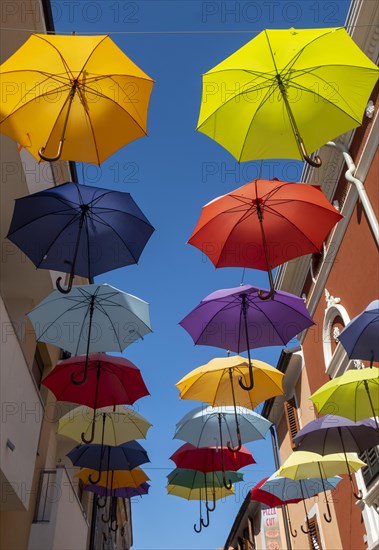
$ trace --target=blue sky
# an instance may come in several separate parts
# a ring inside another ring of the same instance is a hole
[[[349,4],[348,0],[270,1],[149,1],[81,1],[51,0],[57,33],[109,34],[122,50],[150,76],[156,81],[151,98],[148,121],[148,136],[130,144],[110,157],[101,167],[77,164],[80,182],[129,192],[156,229],[142,255],[138,266],[130,266],[98,276],[95,282],[105,282],[150,302],[153,333],[127,348],[123,354],[140,368],[151,395],[136,403],[135,408],[153,424],[146,441],[141,442],[148,452],[152,462],[145,469],[151,479],[150,495],[132,500],[133,550],[208,550],[223,546],[245,494],[260,480],[274,472],[270,441],[255,442],[246,445],[255,457],[256,464],[245,468],[245,481],[237,487],[236,495],[219,504],[211,517],[210,526],[199,534],[194,533],[193,524],[198,520],[198,503],[165,494],[166,476],[175,466],[168,458],[183,442],[172,439],[176,422],[200,402],[179,400],[175,383],[189,371],[215,357],[226,356],[221,349],[193,345],[192,339],[177,323],[205,296],[216,289],[238,286],[242,282],[267,287],[267,273],[229,268],[216,270],[202,253],[186,243],[205,203],[259,176],[292,181],[300,180],[302,166],[300,162],[271,160],[238,164],[228,152],[203,134],[195,131],[201,100],[201,75],[232,53],[265,28],[286,28],[331,27],[344,25]],[[276,366],[281,349],[277,347],[254,350],[252,356]]]

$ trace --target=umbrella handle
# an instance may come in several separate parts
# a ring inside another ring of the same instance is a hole
[[[297,537],[297,530],[295,529],[293,530],[290,518],[288,507],[286,504],[284,507],[283,506],[288,522],[289,529],[292,537],[295,538]]]
[[[210,507],[208,501],[206,501],[206,508],[208,512],[211,512],[215,510],[216,506],[215,492],[213,489],[213,503],[212,507]]]
[[[306,528],[302,525],[301,526],[301,531],[305,534],[309,534],[310,531],[308,529],[304,529]]]
[[[102,509],[103,508],[106,506],[106,496],[102,497],[98,496],[97,499],[97,507]],[[103,498],[105,502],[100,504],[100,499]]]
[[[59,160],[60,156],[61,156],[63,145],[63,139],[61,139],[59,143],[58,149],[56,155],[52,157],[47,157],[49,156],[44,155],[45,147],[41,147],[38,151],[38,153],[41,159],[46,161],[51,162]]]
[[[81,379],[76,379],[74,373],[71,374],[71,382],[76,385],[80,385],[84,384],[87,379],[88,363],[88,353],[86,356],[86,361],[84,370],[83,375]]]
[[[203,519],[203,518],[200,519],[201,523],[202,526],[206,528],[207,527],[209,526],[210,520],[209,515],[209,511],[210,510],[206,509],[207,518],[206,523]]]
[[[200,518],[200,526],[198,529],[195,523],[193,527],[193,528],[196,533],[200,533],[202,530],[202,518]]]
[[[249,369],[249,382],[247,386],[243,383],[242,377],[239,377],[239,383],[240,387],[246,391],[250,391],[253,388],[254,384],[253,376],[253,372],[250,354],[250,347],[248,330],[247,319],[247,298],[246,294],[242,294],[242,313],[244,322],[245,334],[246,344],[248,357]],[[233,384],[232,387],[233,390]]]
[[[236,447],[235,448],[232,446],[230,441],[227,442],[227,448],[232,452],[239,452],[242,446],[242,442],[239,427],[237,423],[237,437],[238,443]]]
[[[299,140],[299,144],[300,148],[303,158],[306,162],[312,166],[317,168],[321,166],[322,162],[321,158],[317,155],[315,156],[314,160],[309,156],[307,152],[304,144],[302,140]]]
[[[108,523],[110,520],[110,514],[109,512],[109,517],[107,518],[106,519],[105,514],[102,514],[102,520],[104,523]]]
[[[90,484],[94,485],[98,483],[100,481],[101,475],[101,471],[98,471],[98,474],[97,479],[94,480],[92,477],[92,474],[89,474],[88,481],[89,479]]]
[[[62,277],[59,277],[56,281],[56,286],[58,291],[63,294],[67,294],[70,293],[71,290],[73,285],[74,275],[73,273],[70,273],[70,276],[67,288],[62,287],[60,282],[62,279]]]
[[[110,529],[112,532],[116,532],[118,529],[118,525],[117,520],[113,520],[110,525]],[[113,529],[113,525],[115,522],[115,526]]]
[[[327,511],[328,512],[323,514],[324,518],[327,523],[331,523],[332,519],[332,518],[328,501],[326,500]]]
[[[229,490],[232,488],[232,483],[229,479],[229,482],[227,482],[225,472],[226,471],[222,470],[223,484],[226,489]]]

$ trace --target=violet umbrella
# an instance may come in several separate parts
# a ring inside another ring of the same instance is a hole
[[[278,345],[285,345],[295,336],[305,329],[314,324],[309,314],[302,298],[283,291],[275,291],[270,300],[260,300],[259,293],[264,290],[247,284],[238,287],[218,290],[205,297],[196,308],[191,311],[179,324],[189,333],[196,345],[203,345],[214,346],[239,353],[246,350],[248,354],[250,383],[246,386],[239,378],[239,385],[246,390],[252,389],[254,384],[250,349]]]
[[[316,452],[323,455],[343,452],[347,467],[347,471],[354,496],[359,500],[363,498],[360,490],[357,495],[354,489],[353,480],[346,454],[348,452],[360,453],[379,444],[379,435],[377,431],[375,422],[371,419],[367,419],[355,422],[344,417],[332,415],[327,415],[319,417],[315,420],[310,422],[299,431],[293,439],[297,450]]]
[[[372,367],[374,361],[379,361],[379,300],[374,300],[367,306],[365,310],[349,322],[337,337],[351,359],[370,360],[370,367]]]

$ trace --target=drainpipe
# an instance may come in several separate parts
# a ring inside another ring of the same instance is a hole
[[[276,470],[278,470],[280,466],[279,455],[274,425],[270,426],[270,430],[274,459]],[[285,533],[286,542],[287,546],[286,545],[287,550],[292,550],[291,539],[289,530],[287,514],[286,507],[282,505],[282,509],[283,517],[284,521],[283,521]]]
[[[378,247],[379,245],[379,226],[378,221],[374,212],[362,181],[357,178],[353,175],[356,171],[356,167],[348,150],[344,145],[330,141],[326,145],[336,148],[342,152],[345,161],[349,169],[345,173],[346,180],[354,185],[357,191],[364,210]]]

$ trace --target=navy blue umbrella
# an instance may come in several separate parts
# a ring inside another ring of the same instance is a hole
[[[101,273],[137,263],[142,252],[154,229],[132,198],[129,193],[82,185],[69,182],[62,185],[50,188],[16,200],[13,216],[7,238],[17,245],[31,260],[37,267],[70,273],[69,288],[64,290],[60,285],[60,279],[56,280],[58,289],[63,292],[70,292],[74,275],[91,278]]]
[[[379,300],[374,300],[369,304],[365,310],[349,322],[339,335],[338,339],[351,359],[370,360],[372,366],[373,361],[379,361]]]
[[[101,475],[101,471],[122,470],[131,470],[140,465],[145,463],[150,462],[148,455],[144,448],[136,441],[130,441],[118,446],[113,446],[97,444],[92,444],[78,445],[71,450],[67,455],[75,466],[97,470],[99,473],[99,479],[97,480],[90,479],[91,483],[98,483]]]

